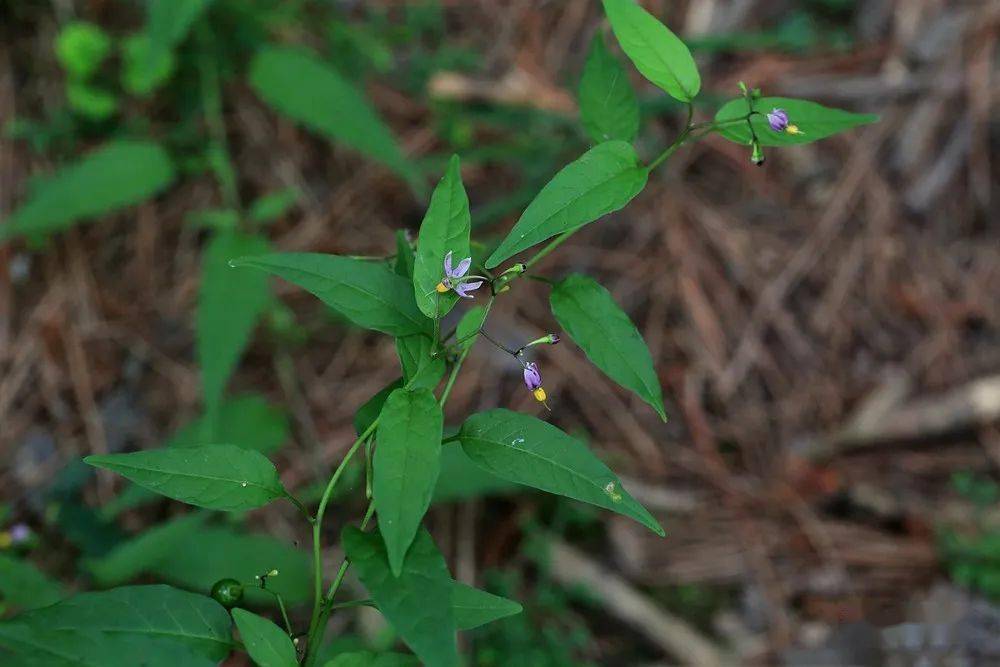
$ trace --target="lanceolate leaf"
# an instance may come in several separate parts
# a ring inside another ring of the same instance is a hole
[[[401,377],[383,388],[357,410],[354,419],[354,424],[355,430],[358,436],[365,432],[379,416],[389,395],[395,390],[404,386],[404,382]]]
[[[135,647],[138,642],[145,642],[147,651],[154,655],[175,645],[181,645],[196,655],[218,662],[228,655],[231,649],[229,616],[221,606],[211,598],[160,585],[123,587],[102,592],[80,594],[54,605],[23,614],[11,622],[0,624],[0,645],[12,646],[15,651],[34,645],[45,645],[56,639],[55,652],[68,647],[59,646],[60,639],[74,639],[75,634],[88,637],[96,650],[107,651],[100,646],[107,641],[113,646]],[[80,664],[72,661],[66,663],[54,661],[48,664]],[[116,660],[104,664],[130,664]],[[41,661],[33,664],[47,664]],[[157,661],[151,664],[165,664]]]
[[[531,416],[502,409],[496,409],[471,416],[462,426],[459,435],[463,449],[472,461],[498,477],[546,491],[596,505],[634,519],[661,536],[665,533],[656,520],[623,488],[619,479],[581,442],[549,424]]]
[[[811,101],[777,97],[764,97],[755,101],[754,106],[759,113],[751,117],[751,123],[762,146],[783,146],[810,143],[859,126],[876,122],[879,116],[872,114],[859,114],[826,107]],[[747,122],[738,120],[747,116],[747,103],[743,97],[728,102],[720,108],[715,117],[716,123],[726,123],[716,131],[724,137],[739,144],[750,145],[752,137]],[[776,132],[770,128],[765,114],[775,108],[785,109],[791,123],[798,127],[802,134],[789,134],[785,132]]]
[[[556,285],[550,296],[551,309],[561,326],[581,348],[592,362],[620,385],[633,391],[657,411],[662,419],[666,420],[661,388],[648,347],[639,332],[626,313],[618,306],[609,292],[595,281],[583,275],[576,274],[568,277]]]
[[[298,662],[295,647],[287,634],[271,621],[251,612],[238,608],[232,609],[232,615],[247,651],[256,664],[260,667],[298,667]]]
[[[597,143],[615,139],[630,142],[634,140],[638,132],[640,119],[636,95],[620,63],[607,49],[603,36],[599,31],[593,38],[580,82],[579,99],[581,118],[585,129],[592,140]]]
[[[396,274],[383,264],[335,255],[308,253],[285,253],[244,258],[233,262],[233,266],[248,266],[263,270],[283,278],[314,294],[330,307],[358,326],[383,332],[397,337],[418,333],[431,334],[431,321],[418,310],[410,281]]]
[[[508,258],[534,245],[563,232],[576,229],[624,206],[636,196],[646,184],[648,172],[640,163],[633,147],[625,141],[609,141],[595,147],[557,173],[530,204],[508,235],[487,261],[486,268],[493,268]]]
[[[290,428],[287,414],[279,408],[270,404],[261,395],[247,394],[223,401],[214,420],[204,416],[183,426],[164,443],[164,447],[197,447],[213,441],[231,443],[245,449],[254,450],[266,455],[278,449],[289,438]],[[113,517],[122,511],[156,500],[157,496],[150,490],[133,485],[126,487],[116,499],[101,508],[104,516]]]
[[[363,532],[349,526],[342,534],[342,544],[360,579],[384,616],[423,663],[430,667],[453,667],[459,664],[456,642],[456,628],[453,606],[453,583],[444,560],[426,529],[419,531],[408,553],[400,577],[394,577],[390,569],[384,545],[377,535]]]
[[[414,390],[398,389],[390,395],[382,411],[377,433],[374,463],[373,501],[378,515],[378,526],[384,540],[392,573],[398,577],[404,565],[404,558],[430,502],[438,475],[443,423],[442,412],[433,394],[427,389]]]
[[[271,298],[266,274],[254,271],[232,269],[227,262],[234,258],[267,253],[270,247],[264,238],[227,230],[216,235],[204,251],[197,314],[197,346],[198,360],[201,371],[206,411],[211,418],[216,418],[227,381],[238,363],[260,316]],[[211,432],[206,434],[211,439],[215,435]]]
[[[420,334],[396,338],[396,347],[403,372],[403,377],[407,387],[411,389],[425,388],[432,389],[437,386],[445,371],[445,363],[442,355],[432,356],[433,350],[433,344],[430,337]]]
[[[454,266],[470,255],[470,237],[471,221],[468,198],[461,177],[459,157],[455,154],[450,160],[445,174],[433,192],[430,203],[420,228],[414,266],[413,281],[415,297],[420,310],[430,318],[447,315],[459,297],[453,292],[439,293],[434,289],[444,276],[443,263],[446,253],[451,252]]]
[[[408,180],[415,189],[422,190],[413,166],[403,154],[394,136],[375,110],[358,90],[332,67],[312,54],[302,50],[280,47],[268,47],[259,52],[252,62],[250,70],[250,83],[261,97],[283,114],[334,141],[351,147],[391,168]]]
[[[11,236],[63,230],[84,219],[93,218],[144,201],[165,189],[174,181],[175,173],[169,157],[161,147],[151,142],[122,140],[108,143],[74,163],[63,167],[33,187],[27,201],[0,226],[0,239]]]
[[[699,72],[688,48],[675,34],[633,0],[603,0],[604,8],[615,35],[625,52],[643,76],[675,98],[683,102],[690,102],[699,92],[701,83]]]
[[[475,628],[493,621],[520,613],[522,609],[521,605],[513,601],[466,585],[455,581],[453,588],[453,606],[457,628],[461,630],[467,630]]]
[[[148,489],[183,502],[206,508],[227,511],[238,511],[256,508],[286,495],[273,464],[261,454],[232,445],[208,445],[199,447],[150,450],[126,454],[92,455],[84,459],[88,464],[113,471]]]

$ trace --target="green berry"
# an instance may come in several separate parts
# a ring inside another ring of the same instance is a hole
[[[214,584],[211,590],[211,597],[228,609],[233,607],[240,603],[243,598],[243,592],[244,588],[242,584],[236,580],[231,578],[226,578],[218,581]]]

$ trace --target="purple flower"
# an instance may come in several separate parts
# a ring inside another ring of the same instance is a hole
[[[542,387],[542,380],[536,363],[530,362],[523,365],[523,373],[524,381],[528,389],[531,390],[533,395],[536,400],[544,404],[547,397],[545,390]]]
[[[774,108],[771,112],[766,115],[770,128],[776,132],[784,132],[789,124],[789,118],[786,112],[782,109],[778,108]]]
[[[525,364],[523,372],[524,382],[529,390],[533,391],[541,387],[542,380],[536,363],[533,362]]]
[[[453,267],[452,260],[452,253],[450,250],[444,258],[444,276],[441,282],[436,286],[436,291],[440,293],[446,292],[450,289],[455,291],[460,297],[469,298],[474,298],[469,293],[481,287],[484,283],[482,280],[466,282],[462,282],[471,267],[471,256],[460,261],[457,267]]]
[[[13,544],[19,544],[27,541],[31,536],[31,531],[29,527],[23,523],[19,523],[10,528],[10,537]]]

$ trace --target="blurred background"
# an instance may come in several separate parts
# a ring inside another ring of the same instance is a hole
[[[703,72],[695,119],[705,120],[745,82],[766,92],[882,116],[880,122],[812,145],[769,151],[764,167],[751,166],[747,149],[712,136],[675,154],[631,205],[576,235],[538,268],[553,278],[581,270],[601,280],[639,326],[653,354],[667,400],[667,424],[596,371],[570,342],[539,352],[552,413],[541,413],[504,354],[481,342],[470,356],[446,411],[450,423],[495,405],[538,414],[588,442],[668,531],[662,540],[626,519],[473,475],[462,460],[446,461],[429,524],[456,577],[523,602],[525,613],[463,635],[468,664],[554,666],[742,663],[808,665],[1000,664],[1000,264],[997,45],[1000,3],[989,0],[650,0],[642,3],[688,41]],[[205,590],[222,575],[247,579],[276,566],[275,586],[294,602],[308,600],[308,533],[291,504],[240,516],[213,516],[148,496],[79,463],[84,454],[142,449],[197,440],[206,396],[196,343],[200,303],[226,304],[234,277],[213,265],[212,241],[227,229],[253,230],[253,248],[381,256],[395,254],[397,230],[415,231],[449,155],[460,154],[476,237],[488,245],[501,237],[550,176],[589,147],[577,115],[576,90],[590,39],[607,27],[598,1],[185,0],[164,11],[126,0],[5,0],[0,3],[0,226],[19,232],[0,246],[0,612],[9,615],[75,591],[148,580]],[[400,374],[392,339],[349,327],[302,290],[274,281],[220,401],[220,429],[275,459],[285,484],[310,499],[353,439],[355,411]],[[556,329],[543,284],[528,282],[494,308],[490,333],[513,346]],[[648,160],[672,140],[684,120],[680,108],[639,77],[609,38],[637,90],[644,115],[638,150]],[[330,653],[361,645],[385,649],[396,639],[375,613],[335,615]],[[327,543],[363,511],[363,468],[355,468],[328,518]],[[251,65],[265,48],[308,48],[319,65],[276,77]],[[309,99],[343,100],[354,91],[372,113],[330,118]],[[127,154],[124,167],[101,149]]]

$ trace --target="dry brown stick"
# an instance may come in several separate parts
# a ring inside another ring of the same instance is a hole
[[[827,212],[816,225],[816,230],[789,260],[785,268],[763,291],[751,317],[751,321],[726,369],[719,383],[719,392],[725,399],[732,395],[754,363],[752,351],[763,333],[767,323],[789,292],[799,281],[803,274],[814,263],[841,228],[853,209],[853,204],[869,171],[874,168],[874,160],[891,124],[888,120],[885,124],[857,141],[854,153],[844,169],[845,176],[841,181],[827,208]]]
[[[622,578],[596,563],[579,551],[551,535],[548,539],[551,576],[558,582],[566,586],[584,584],[589,592],[598,598],[610,613],[628,624],[665,652],[677,658],[681,664],[708,667],[735,664],[734,659],[724,650],[716,646],[684,621],[666,612]]]

